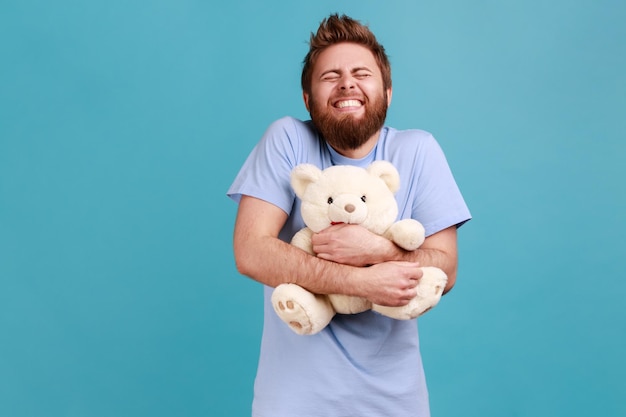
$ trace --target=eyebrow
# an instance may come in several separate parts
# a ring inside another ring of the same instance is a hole
[[[366,71],[373,72],[370,68],[363,66],[361,67],[357,67],[351,70],[351,73],[353,73],[365,70]]]

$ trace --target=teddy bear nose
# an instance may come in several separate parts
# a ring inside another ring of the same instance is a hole
[[[355,206],[352,204],[346,204],[344,208],[345,211],[349,213],[351,213],[355,211]]]

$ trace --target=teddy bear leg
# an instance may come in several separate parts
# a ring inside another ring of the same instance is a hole
[[[328,297],[334,309],[337,313],[346,314],[354,314],[363,312],[372,308],[372,303],[368,300],[364,298],[357,297],[339,294],[332,294],[328,296]]]
[[[434,267],[422,267],[423,275],[416,288],[417,292],[417,296],[406,305],[399,307],[391,307],[376,305],[372,307],[373,310],[392,318],[403,320],[413,319],[423,314],[437,305],[443,293],[447,280],[447,276],[441,269]]]
[[[275,288],[271,298],[273,307],[278,316],[296,333],[302,335],[311,335],[319,332],[330,322],[335,313],[327,297],[323,295],[314,294],[295,284],[282,284]]]

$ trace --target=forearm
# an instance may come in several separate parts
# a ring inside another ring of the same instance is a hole
[[[336,293],[354,295],[358,280],[359,268],[343,265],[318,258],[278,238],[279,232],[287,218],[287,214],[275,206],[261,200],[245,196],[241,199],[234,232],[234,251],[236,267],[240,273],[271,287],[275,287],[283,283],[295,283],[315,293],[324,294]]]
[[[245,240],[236,239],[235,250],[235,259],[239,272],[269,286],[275,287],[284,283],[294,283],[314,293],[321,294],[342,294],[366,298],[376,304],[387,306],[401,306],[406,304],[416,296],[415,287],[422,275],[419,265],[409,262],[386,262],[368,267],[358,267],[340,264],[315,257],[300,249],[272,237],[264,237],[259,239]]]
[[[235,243],[235,259],[237,268],[240,273],[271,287],[275,287],[283,283],[295,283],[315,293],[322,294],[338,294],[357,295],[354,283],[359,272],[359,268],[335,263],[315,257],[285,242],[273,237],[265,236],[265,237],[237,239]]]
[[[387,238],[370,232],[365,228],[354,225],[337,225],[327,229],[313,236],[313,250],[317,253],[318,257],[342,264],[358,266],[373,265],[391,261],[401,261],[416,262],[420,265],[437,267],[443,270],[449,278],[445,291],[449,291],[455,285],[457,272],[457,241],[456,226],[452,226],[427,237],[421,246],[417,250],[408,251],[403,249]]]
[[[269,286],[274,287],[284,283],[294,283],[314,293],[321,294],[342,294],[366,298],[377,304],[389,306],[406,305],[416,294],[415,287],[422,274],[418,264],[407,262],[385,262],[369,267],[344,264],[314,256],[288,243],[284,242],[277,237],[287,218],[287,214],[275,206],[261,200],[244,196],[240,202],[234,233],[234,250],[236,267],[240,273]]]

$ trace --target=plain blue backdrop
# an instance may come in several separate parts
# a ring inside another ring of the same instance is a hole
[[[347,13],[369,24],[388,51],[393,67],[394,93],[387,123],[398,128],[422,128],[432,132],[441,144],[475,218],[460,231],[460,270],[457,286],[436,309],[419,320],[433,416],[626,416],[626,308],[625,227],[626,199],[626,3],[617,0],[405,1],[287,1],[111,0],[81,1],[5,0],[0,3],[0,417],[144,417],[248,416],[261,329],[261,285],[237,274],[232,257],[232,228],[237,207],[224,194],[242,162],[270,122],[284,115],[306,118],[298,80],[309,34],[331,12]]]

